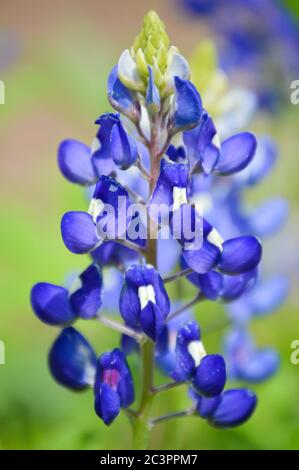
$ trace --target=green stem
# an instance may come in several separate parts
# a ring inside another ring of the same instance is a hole
[[[153,397],[153,392],[154,358],[154,343],[148,338],[141,346],[142,379],[141,379],[142,387],[140,405],[136,417],[132,418],[133,434],[133,448],[144,450],[148,448],[150,435],[150,419]],[[159,140],[160,136],[159,127],[159,119],[152,125],[151,136],[149,147],[151,162],[150,195],[155,186],[159,173],[159,159],[157,155],[159,151]],[[151,222],[148,216],[148,241],[146,257],[148,263],[156,267],[157,261],[157,241],[155,235],[156,226],[151,227]]]
[[[150,433],[150,427],[149,422],[153,395],[151,391],[153,384],[153,379],[154,345],[150,340],[147,340],[141,348],[142,372],[142,390],[140,406],[136,417],[133,422],[133,449],[139,449],[144,450],[148,448]]]
[[[183,411],[172,413],[165,415],[159,417],[152,420],[150,424],[152,428],[155,424],[162,423],[168,421],[175,418],[187,417],[192,416],[196,414],[196,409],[193,407]]]

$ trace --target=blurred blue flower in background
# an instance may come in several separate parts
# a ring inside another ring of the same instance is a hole
[[[220,52],[220,65],[231,76],[237,75],[242,76],[246,84],[254,88],[258,94],[260,106],[271,110],[275,109],[286,91],[282,88],[281,84],[288,80],[294,79],[299,70],[299,58],[298,54],[299,40],[299,25],[281,0],[225,0],[179,0],[186,11],[196,15],[204,21],[209,23],[212,32],[216,37]]]

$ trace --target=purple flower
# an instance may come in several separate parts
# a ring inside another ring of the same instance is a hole
[[[78,331],[71,327],[62,330],[62,331],[54,343],[49,353],[49,367],[52,374],[57,381],[62,385],[75,390],[82,390],[93,386],[96,370],[96,364],[97,358],[92,348],[86,340]]]
[[[176,343],[176,368],[172,374],[174,379],[180,381],[189,381],[197,391],[204,396],[211,397],[218,396],[222,391],[226,382],[226,372],[224,359],[220,355],[214,354],[207,354],[201,341],[201,336],[199,328],[196,322],[192,321],[182,326],[178,331]]]
[[[145,17],[142,31],[131,48],[125,50],[108,78],[108,99],[116,112],[102,114],[96,121],[98,129],[91,148],[76,140],[64,140],[58,149],[58,163],[62,173],[71,182],[90,187],[84,196],[92,196],[88,210],[66,212],[61,219],[61,233],[65,246],[74,254],[89,254],[93,264],[83,271],[75,284],[68,288],[48,283],[38,283],[31,290],[31,301],[34,312],[43,322],[64,328],[49,351],[49,367],[58,383],[75,390],[93,387],[95,412],[106,425],[111,424],[123,408],[130,419],[135,437],[140,440],[140,425],[150,428],[157,422],[179,415],[188,416],[195,412],[214,426],[226,428],[242,424],[252,415],[256,404],[256,396],[248,390],[224,390],[227,378],[225,360],[220,354],[207,354],[199,326],[193,319],[192,312],[198,302],[209,300],[223,302],[234,325],[224,344],[230,378],[260,382],[275,372],[278,362],[276,351],[271,348],[256,347],[244,327],[252,315],[262,315],[280,304],[285,294],[283,282],[271,280],[265,284],[258,280],[262,249],[258,236],[271,234],[282,222],[286,213],[285,203],[279,198],[273,199],[250,211],[244,205],[244,190],[261,181],[269,172],[276,158],[276,148],[267,137],[258,142],[251,132],[240,132],[220,142],[215,122],[203,107],[199,92],[189,80],[189,67],[187,62],[170,43],[162,22],[153,11]],[[196,404],[190,409],[161,418],[153,416],[148,406],[155,395],[178,385],[192,388],[190,393]],[[120,348],[100,353],[99,358],[84,337],[69,325],[78,319],[95,319],[97,327],[110,328],[118,332]],[[136,405],[133,378],[126,358],[133,353],[134,374],[143,373],[136,383],[141,401]],[[155,382],[155,366],[168,378],[168,382],[158,387]],[[194,299],[185,299],[190,289],[197,290]]]
[[[129,197],[127,192],[114,178],[106,176],[101,176],[96,186],[89,210],[88,212],[75,212],[77,211],[67,212],[63,217],[61,223],[61,231],[63,240],[68,249],[74,253],[81,254],[90,252],[94,250],[106,240],[122,237],[126,232],[129,221],[126,216],[126,212],[129,204]],[[124,211],[126,220],[122,220],[121,215]]]
[[[202,111],[202,104],[200,96],[197,90],[193,84],[189,80],[184,80],[176,76],[175,79],[174,115],[173,113],[173,125],[174,129],[179,130],[183,130],[190,129],[196,126],[199,122],[201,117]]]
[[[162,330],[165,319],[169,313],[170,309],[170,302],[162,280],[158,273],[152,266],[133,265],[125,272],[125,280],[120,297],[120,312],[126,324],[134,328],[141,328],[154,342],[157,338]]]
[[[96,316],[102,304],[103,284],[101,270],[97,265],[93,264],[83,271],[74,283],[71,289],[48,283],[38,283],[31,289],[31,303],[34,311],[40,320],[51,325],[55,325],[64,326],[71,323],[79,317],[86,319],[92,318]]]
[[[133,381],[129,367],[123,354],[119,349],[114,349],[113,351],[102,354],[98,360],[97,365],[95,382],[94,386],[95,402],[95,410],[98,416],[108,425],[116,418],[119,413],[121,408],[126,408],[131,405],[134,400],[134,390]]]
[[[220,428],[230,428],[241,425],[248,420],[255,410],[257,401],[256,395],[251,391],[244,389],[230,389],[232,390],[227,390],[217,397],[209,398],[202,397],[198,395],[196,397],[197,407],[197,411],[200,416],[208,421],[212,426]]]
[[[262,382],[274,374],[278,368],[280,360],[277,351],[273,348],[257,348],[254,343],[249,333],[243,328],[235,328],[225,335],[224,342],[224,347],[226,360],[229,367],[229,373],[232,378],[249,382]]]

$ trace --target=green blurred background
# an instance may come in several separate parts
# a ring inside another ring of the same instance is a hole
[[[0,365],[0,449],[125,449],[130,447],[130,430],[126,417],[122,415],[107,429],[94,414],[92,392],[74,394],[56,384],[50,376],[47,367],[47,352],[57,333],[57,329],[48,327],[37,320],[30,309],[29,294],[32,284],[40,280],[62,283],[66,275],[87,265],[86,257],[74,256],[65,249],[60,236],[60,219],[64,211],[86,209],[86,203],[81,189],[68,183],[59,173],[56,162],[57,146],[62,139],[71,137],[90,142],[95,134],[94,119],[109,108],[105,95],[106,76],[124,48],[130,45],[147,10],[155,8],[166,23],[171,38],[186,56],[190,55],[201,38],[207,35],[207,26],[181,13],[171,0],[131,0],[111,2],[99,0],[54,0],[50,2],[34,0],[1,0],[0,30],[9,35],[13,58],[11,65],[0,71],[0,79],[6,83],[6,104],[0,106],[0,138],[1,178],[0,193],[1,225],[0,236],[1,258],[0,268],[1,288],[0,339],[4,342],[6,365]],[[284,195],[290,202],[290,216],[286,227],[265,246],[265,270],[287,273],[291,280],[292,288],[288,301],[280,311],[271,316],[255,321],[252,328],[260,345],[276,345],[282,357],[282,364],[278,374],[266,383],[254,387],[259,397],[259,407],[250,422],[239,429],[228,431],[216,431],[198,418],[160,425],[152,435],[151,449],[299,449],[299,367],[290,363],[290,342],[299,338],[298,288],[298,170],[298,129],[299,107],[289,105],[282,109],[274,119],[259,115],[252,128],[259,132],[269,132],[280,144],[280,160],[271,178],[251,195],[255,200],[274,194]],[[85,332],[98,353],[115,346],[119,338],[104,327],[92,322],[78,322],[78,330]],[[186,399],[181,390],[167,393],[157,400],[157,414],[184,407]],[[204,326],[223,317],[223,307],[218,304],[206,303],[197,310],[198,321]],[[208,350],[219,350],[220,333],[207,337]]]

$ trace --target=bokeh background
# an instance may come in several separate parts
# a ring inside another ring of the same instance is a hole
[[[56,161],[57,146],[62,139],[71,137],[90,142],[95,134],[94,119],[109,108],[105,93],[107,74],[125,47],[129,46],[139,29],[143,15],[150,9],[156,9],[166,24],[171,39],[188,58],[202,37],[213,37],[213,31],[204,20],[187,14],[175,0],[132,0],[108,2],[101,0],[54,0],[50,2],[34,0],[1,0],[0,39],[0,78],[6,84],[6,104],[0,106],[0,206],[1,214],[0,246],[1,252],[0,273],[1,285],[0,338],[5,344],[6,365],[0,365],[0,449],[125,449],[130,447],[130,431],[126,417],[122,415],[107,429],[94,414],[92,392],[74,394],[56,384],[47,370],[47,352],[58,331],[38,322],[30,309],[29,296],[31,285],[40,280],[62,283],[69,273],[87,265],[86,258],[73,255],[66,250],[60,236],[60,219],[65,210],[85,210],[86,202],[81,189],[70,184],[59,174]],[[298,175],[299,171],[298,154],[299,143],[298,130],[299,107],[284,102],[273,116],[261,111],[250,128],[261,133],[267,132],[278,141],[280,152],[279,161],[271,177],[249,196],[257,201],[274,193],[289,199],[290,213],[287,224],[265,247],[265,269],[285,274],[290,278],[291,288],[288,300],[278,312],[253,323],[252,328],[260,344],[276,345],[282,357],[281,367],[276,376],[267,382],[254,387],[259,397],[259,407],[250,422],[239,429],[227,431],[216,431],[198,418],[160,425],[152,435],[151,448],[162,449],[299,449],[299,367],[290,363],[290,342],[299,338],[298,253]],[[86,333],[98,353],[114,346],[118,339],[113,333],[93,322],[78,323],[78,329]],[[157,401],[157,412],[183,408],[185,401],[184,394],[177,389]],[[202,326],[223,317],[223,306],[205,302],[196,312]],[[216,332],[207,339],[208,349],[219,350],[220,335]],[[287,2],[292,15],[298,16],[298,1]],[[288,94],[290,82],[280,83]]]

